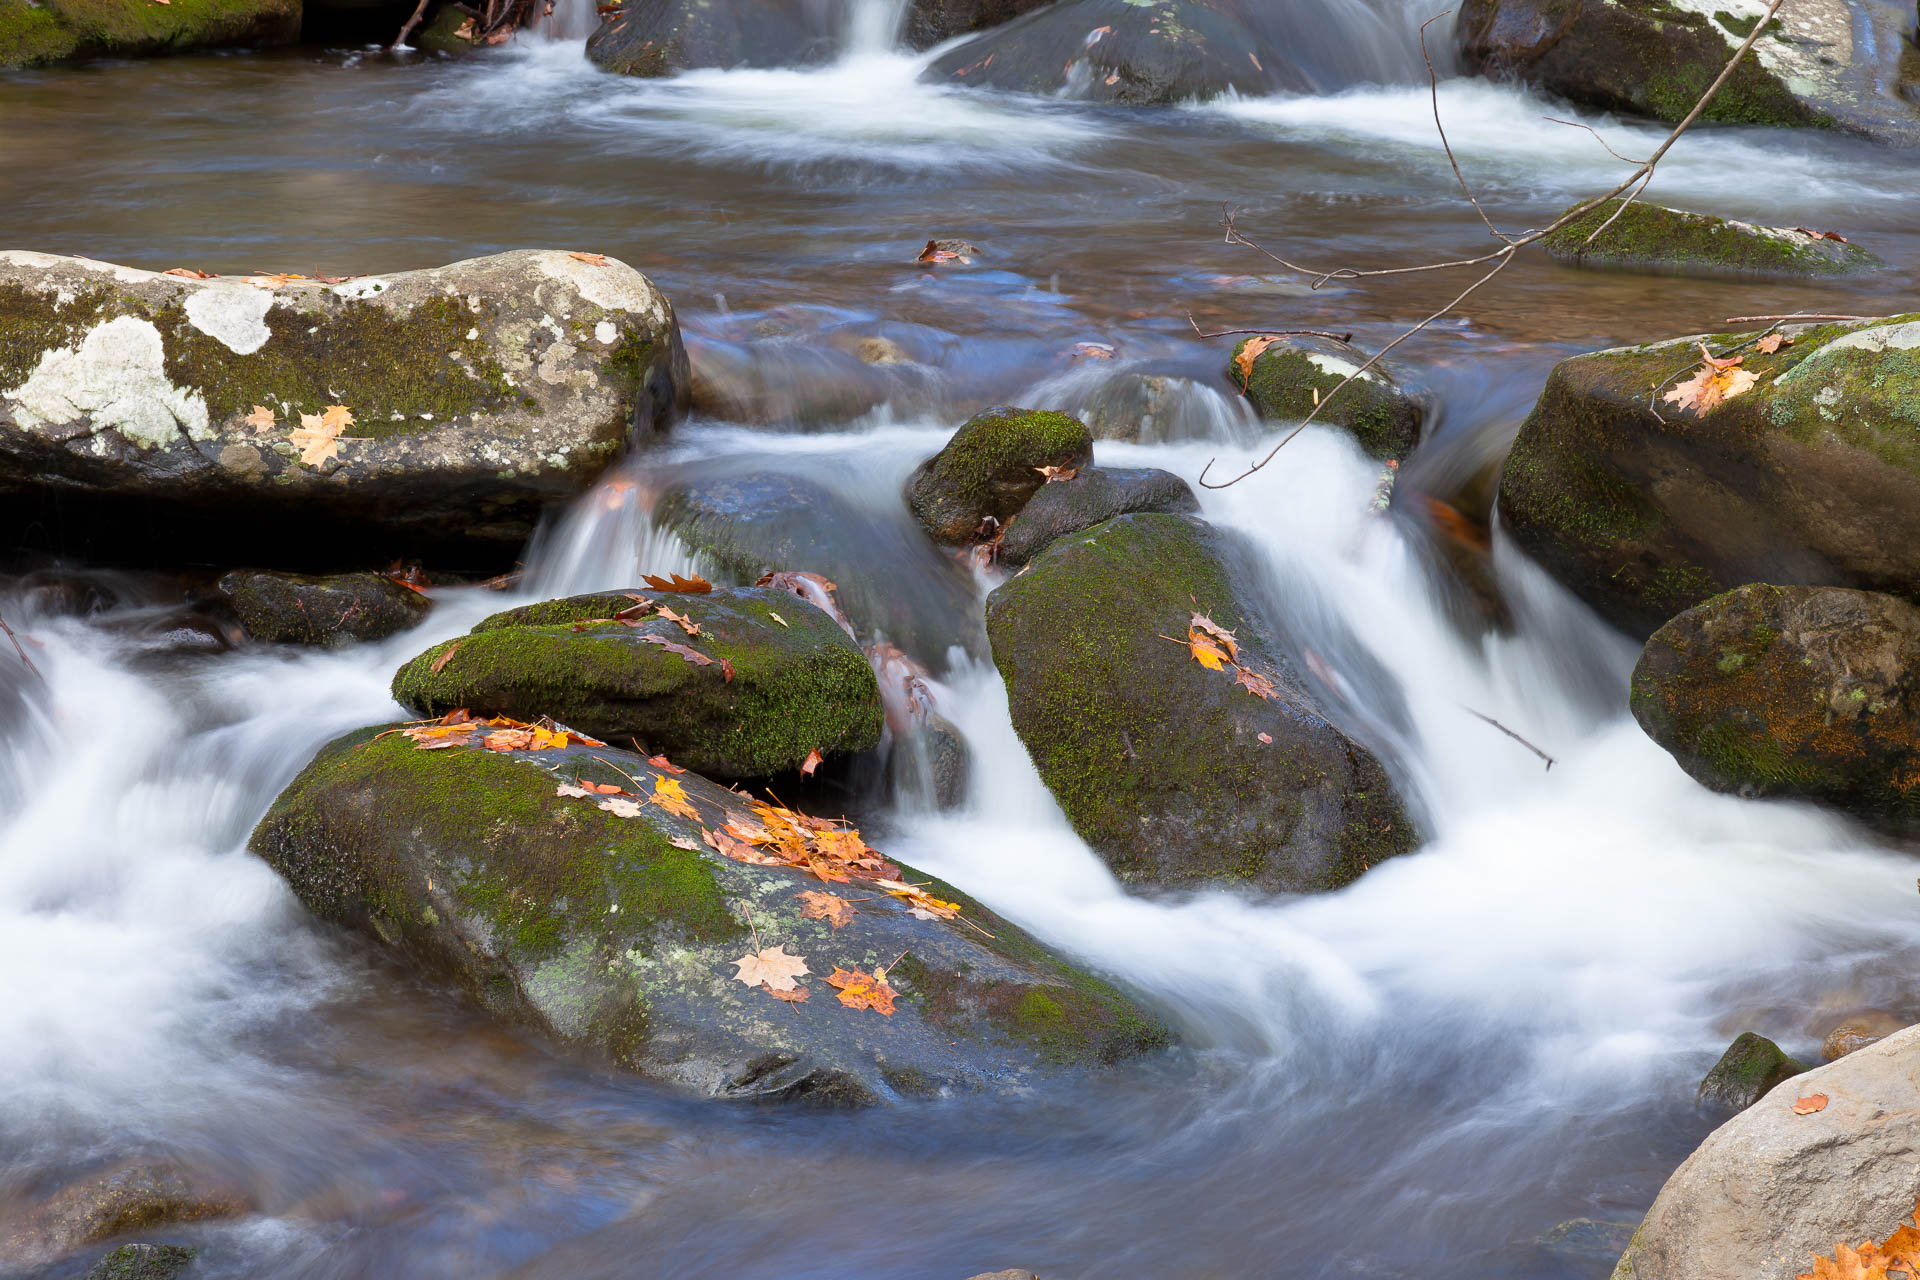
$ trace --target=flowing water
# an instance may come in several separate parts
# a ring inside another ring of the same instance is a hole
[[[1844,232],[1896,269],[1845,284],[1786,286],[1579,274],[1533,259],[1408,348],[1403,373],[1435,403],[1434,429],[1382,510],[1383,474],[1335,434],[1312,430],[1245,484],[1204,494],[1205,515],[1251,541],[1300,654],[1337,709],[1388,747],[1427,842],[1340,892],[1296,900],[1126,895],[1067,827],[1014,737],[997,675],[956,646],[937,676],[942,709],[965,730],[977,762],[965,807],[937,815],[911,796],[853,798],[868,838],[1140,989],[1182,1027],[1185,1053],[1036,1095],[826,1115],[720,1107],[564,1061],[309,920],[244,840],[274,795],[328,737],[400,714],[385,690],[398,663],[501,606],[695,565],[648,517],[655,476],[759,463],[814,475],[861,502],[889,492],[974,409],[1001,400],[1088,407],[1131,373],[1171,380],[1152,443],[1098,445],[1100,461],[1198,472],[1249,456],[1249,424],[1219,373],[1227,347],[1190,327],[1331,327],[1379,344],[1459,286],[1427,278],[1314,291],[1218,234],[1222,202],[1276,251],[1332,266],[1413,263],[1480,243],[1435,138],[1409,10],[1327,5],[1365,59],[1306,65],[1321,93],[1145,112],[927,88],[890,41],[896,10],[854,10],[847,57],[824,70],[701,72],[653,83],[603,77],[563,38],[460,64],[346,50],[188,58],[0,76],[0,242],[148,266],[349,274],[535,245],[608,251],[646,270],[674,296],[711,409],[632,460],[536,541],[520,595],[446,589],[422,630],[338,653],[224,647],[181,616],[177,581],[72,567],[0,585],[0,613],[25,635],[43,683],[0,655],[0,1209],[128,1153],[166,1154],[246,1187],[260,1215],[194,1229],[208,1277],[953,1277],[1018,1265],[1051,1277],[1603,1277],[1608,1251],[1539,1242],[1565,1219],[1631,1224],[1717,1115],[1695,1105],[1692,1086],[1731,1036],[1751,1027],[1804,1054],[1835,1015],[1866,1005],[1920,1017],[1905,982],[1920,952],[1911,860],[1834,817],[1705,793],[1624,715],[1632,649],[1498,539],[1470,590],[1423,514],[1422,491],[1470,508],[1552,362],[1573,350],[1791,309],[1895,310],[1920,261],[1920,162],[1842,138],[1726,129],[1688,137],[1661,170],[1656,199]],[[1513,89],[1448,79],[1438,101],[1469,176],[1499,218],[1534,225],[1621,172],[1591,134],[1543,119],[1566,110]],[[931,236],[964,236],[982,249],[971,269],[927,271],[911,261]],[[1590,118],[1627,155],[1657,143],[1648,126]],[[1555,757],[1553,768],[1471,714],[1491,715]],[[870,339],[894,344],[888,363],[857,358]]]

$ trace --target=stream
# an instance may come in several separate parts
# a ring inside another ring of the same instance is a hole
[[[387,641],[328,652],[214,645],[177,625],[169,577],[66,564],[55,545],[11,549],[30,574],[0,580],[0,606],[47,680],[0,690],[0,1208],[126,1154],[168,1155],[248,1188],[259,1215],[187,1228],[203,1277],[936,1280],[1019,1266],[1051,1279],[1233,1277],[1600,1280],[1667,1175],[1724,1116],[1694,1102],[1695,1084],[1736,1033],[1755,1029],[1805,1058],[1837,1015],[1870,1006],[1919,1020],[1914,863],[1856,826],[1801,805],[1715,796],[1691,781],[1625,714],[1632,646],[1497,536],[1487,564],[1513,625],[1483,626],[1414,494],[1470,504],[1556,361],[1579,350],[1721,327],[1730,315],[1909,310],[1920,259],[1920,158],[1833,135],[1725,128],[1689,134],[1660,168],[1651,198],[1740,218],[1839,230],[1892,265],[1861,279],[1790,285],[1577,272],[1527,254],[1465,309],[1407,344],[1397,370],[1435,409],[1388,505],[1381,468],[1338,433],[1312,428],[1241,485],[1201,492],[1204,516],[1250,541],[1304,648],[1384,746],[1425,842],[1338,892],[1296,899],[1127,894],[1071,831],[1014,736],[999,676],[956,637],[936,668],[941,709],[970,740],[975,765],[964,806],[938,813],[911,790],[846,798],[866,837],[1144,994],[1183,1034],[1176,1054],[1009,1100],[973,1097],[848,1113],[726,1107],[571,1062],[309,918],[245,840],[276,794],[332,736],[402,716],[387,687],[400,663],[500,608],[699,565],[648,517],[656,477],[758,465],[807,475],[919,536],[894,494],[969,414],[994,402],[1082,410],[1132,374],[1172,380],[1158,443],[1097,442],[1102,465],[1243,466],[1258,436],[1223,373],[1230,345],[1193,328],[1333,328],[1374,349],[1459,290],[1454,276],[1308,286],[1220,233],[1222,205],[1276,253],[1330,267],[1405,265],[1487,246],[1437,141],[1412,8],[1314,0],[1333,27],[1302,47],[1319,93],[1138,111],[922,86],[883,9],[857,11],[852,51],[829,68],[617,79],[583,60],[579,23],[466,62],[314,48],[0,74],[0,244],[150,267],[336,274],[398,270],[527,246],[607,252],[645,271],[674,299],[709,409],[624,463],[539,534],[515,590],[440,589],[426,625]],[[1468,179],[1504,225],[1537,226],[1625,174],[1577,117],[1624,155],[1645,155],[1664,129],[1587,116],[1515,88],[1446,77],[1436,99]],[[952,235],[980,246],[969,268],[915,266],[923,242]],[[847,352],[877,338],[904,358],[867,365]],[[1553,767],[1473,714],[1493,717],[1554,757]]]

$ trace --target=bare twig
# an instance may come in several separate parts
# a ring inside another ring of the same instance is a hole
[[[1426,43],[1426,31],[1433,23],[1452,14],[1454,10],[1450,9],[1427,19],[1419,29],[1419,41],[1424,61],[1429,74],[1431,106],[1437,133],[1462,192],[1491,234],[1505,243],[1512,243],[1514,238],[1503,232],[1495,225],[1478,200],[1466,180],[1445,132],[1438,103],[1437,78]]]
[[[1493,229],[1504,241],[1502,248],[1474,257],[1408,267],[1361,270],[1348,268],[1320,271],[1289,262],[1245,237],[1237,228],[1231,208],[1225,213],[1226,241],[1249,247],[1290,270],[1316,277],[1311,287],[1317,289],[1329,281],[1410,274],[1492,263],[1492,267],[1441,308],[1412,326],[1327,392],[1294,430],[1280,439],[1264,456],[1230,479],[1212,484],[1206,478],[1215,460],[1210,459],[1198,482],[1210,489],[1226,488],[1265,467],[1287,443],[1314,421],[1339,392],[1378,363],[1381,357],[1459,306],[1509,265],[1519,249],[1541,240],[1636,187],[1643,190],[1661,159],[1698,120],[1765,30],[1785,0],[1770,0],[1768,8],[1689,112],[1636,170],[1610,191],[1574,206],[1547,226],[1519,236],[1507,236]],[[1428,68],[1437,111],[1437,77],[1429,59]],[[1617,218],[1631,199],[1612,215]]]
[[[410,17],[405,23],[388,48],[389,52],[397,51],[404,43],[421,21],[426,13],[430,0],[420,0]]]
[[[1458,704],[1462,710],[1493,727],[1522,745],[1535,755],[1546,762],[1546,770],[1550,771],[1556,761],[1554,757],[1549,755],[1520,735],[1493,718],[1463,704]]]
[[[42,674],[31,660],[22,646],[18,637],[4,619],[0,617],[0,632],[4,632],[12,644],[21,660],[36,677],[44,679]]]
[[[1859,322],[1878,318],[1870,316],[1809,313],[1794,313],[1792,314],[1728,317],[1722,322],[1730,324],[1766,322]]]
[[[1186,316],[1197,335],[1203,338],[1211,338],[1235,335],[1312,336],[1327,338],[1345,343],[1352,341],[1352,333],[1338,334],[1326,331],[1306,329],[1225,329],[1211,332],[1201,330],[1189,311]]]
[[[1601,146],[1617,159],[1624,163],[1638,166],[1646,163],[1622,155],[1608,144],[1603,136],[1591,126],[1581,122],[1566,120],[1554,117],[1541,117],[1549,122],[1582,129],[1590,133],[1599,142]]]

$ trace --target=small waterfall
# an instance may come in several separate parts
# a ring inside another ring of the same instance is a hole
[[[596,30],[600,21],[595,0],[547,0],[536,28],[540,35],[550,41],[573,41],[584,40]]]
[[[850,0],[845,46],[845,57],[854,58],[888,54],[895,49],[906,12],[906,0]]]

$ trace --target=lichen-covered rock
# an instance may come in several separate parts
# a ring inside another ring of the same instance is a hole
[[[402,555],[482,568],[511,562],[546,508],[580,493],[626,446],[631,432],[665,426],[685,404],[687,362],[670,304],[645,277],[622,263],[559,252],[521,251],[419,271],[361,277],[336,284],[186,278],[37,253],[0,252],[0,539],[37,526],[64,546],[108,561],[232,554],[233,530],[246,528],[250,553],[281,568],[332,568]],[[334,455],[306,464],[292,432],[336,404],[351,412]]]
[[[910,510],[936,542],[957,546],[973,541],[990,520],[1004,523],[1020,510],[1046,480],[1039,468],[1050,466],[1077,468],[1092,465],[1092,437],[1084,423],[1061,413],[1000,407],[977,414],[959,428],[943,449],[918,467],[908,482],[907,501]]]
[[[418,625],[432,609],[427,597],[381,574],[367,573],[315,576],[265,571],[234,571],[223,576],[216,585],[249,637],[263,642],[323,646],[381,639]]]
[[[464,707],[477,716],[504,715],[527,721],[546,716],[598,738],[640,745],[701,773],[727,778],[760,777],[798,768],[815,749],[825,756],[871,749],[879,740],[883,715],[877,681],[863,653],[827,614],[783,592],[759,588],[718,589],[706,594],[644,592],[586,594],[513,609],[482,619],[468,635],[437,644],[402,667],[392,682],[395,699],[429,716]],[[657,610],[630,623],[613,617],[649,600]],[[688,619],[700,632],[693,636],[658,611],[669,608]],[[692,649],[710,660],[703,666],[665,647],[662,641]]]
[[[771,571],[817,572],[835,584],[837,600],[865,642],[890,640],[928,667],[943,667],[947,650],[955,643],[984,654],[976,587],[967,569],[929,545],[893,493],[875,494],[870,506],[806,477],[776,470],[756,470],[750,458],[744,470],[698,470],[662,478],[664,487],[654,507],[654,520],[690,546],[714,578],[752,584]]]
[[[1909,1029],[1830,1065],[1790,1078],[1714,1131],[1667,1181],[1614,1272],[1612,1280],[1704,1280],[1709,1277],[1738,1277],[1742,1280],[1790,1280],[1809,1269],[1810,1254],[1832,1256],[1836,1241],[1883,1240],[1915,1211],[1915,1166],[1920,1163],[1920,1029]],[[1794,1099],[1817,1093],[1828,1095],[1828,1105],[1810,1115],[1793,1114]]]
[[[182,1246],[163,1244],[130,1244],[117,1247],[108,1253],[86,1273],[84,1280],[174,1280],[185,1272],[195,1257],[195,1250]]]
[[[1784,1080],[1809,1070],[1808,1066],[1788,1056],[1771,1040],[1752,1032],[1745,1032],[1738,1036],[1703,1079],[1698,1090],[1698,1098],[1738,1110],[1748,1107]]]
[[[1415,834],[1375,757],[1325,719],[1272,639],[1242,603],[1229,576],[1230,549],[1218,533],[1192,516],[1127,515],[1057,541],[989,597],[986,620],[995,658],[1007,687],[1013,726],[1074,829],[1127,882],[1152,886],[1231,882],[1275,892],[1337,888],[1378,861],[1412,848]],[[1164,636],[1184,637],[1195,610],[1236,635],[1243,662],[1275,684],[1275,698],[1266,701],[1236,684],[1233,670],[1208,670]]]
[[[1632,113],[1670,122],[1683,120],[1766,11],[1764,0],[1737,0],[1694,8],[1663,0],[1466,0],[1455,29],[1462,66],[1469,72],[1524,82],[1593,109]],[[1904,143],[1920,142],[1920,112],[1889,90],[1899,83],[1903,29],[1912,19],[1894,6],[1848,4],[1846,0],[1806,0],[1781,12],[1705,111],[1704,120],[1734,124],[1836,127]]]
[[[1852,275],[1884,265],[1874,254],[1849,242],[1797,228],[1771,227],[1634,201],[1622,214],[1619,200],[1601,205],[1540,241],[1550,257],[1574,265],[1688,276],[1787,279]]]
[[[1749,796],[1788,796],[1820,801],[1872,822],[1898,827],[1920,824],[1920,608],[1885,594],[1835,588],[1750,585],[1714,598],[1672,619],[1650,637],[1632,676],[1631,708],[1641,727],[1695,778],[1713,790]]]
[[[1716,334],[1594,353],[1560,362],[1515,440],[1501,476],[1499,518],[1521,548],[1614,624],[1641,638],[1687,607],[1746,582],[1822,584],[1886,591],[1920,601],[1920,313],[1864,323],[1786,326],[1791,345],[1767,355],[1752,345],[1758,334]],[[1663,401],[1661,393],[1688,375],[1704,341],[1717,356],[1738,351],[1757,380],[1753,388],[1699,415]]]
[[[1347,430],[1372,457],[1403,459],[1417,441],[1424,416],[1420,405],[1401,390],[1388,370],[1381,363],[1361,371],[1368,358],[1364,352],[1337,339],[1300,335],[1282,337],[1257,354],[1244,381],[1238,361],[1249,338],[1236,345],[1227,366],[1227,375],[1236,389],[1241,389],[1263,419],[1286,425],[1300,422],[1321,405],[1315,422]]]
[[[998,555],[1000,562],[1017,567],[1026,563],[1060,537],[1086,529],[1123,514],[1146,512],[1182,514],[1196,512],[1200,506],[1188,483],[1169,472],[1151,468],[1116,468],[1090,467],[1080,471],[1072,480],[1044,484],[1014,517],[1001,540]]]
[[[0,0],[0,69],[36,66],[95,57],[125,57],[231,46],[288,44],[300,38],[301,0],[171,0],[164,6],[148,0]]]
[[[687,772],[676,777],[700,819],[678,819],[650,802],[629,820],[556,790],[577,778],[650,792],[662,773],[639,756],[607,747],[507,754],[466,747],[421,752],[402,736],[365,730],[332,742],[280,797],[253,834],[251,848],[282,873],[316,916],[364,931],[462,987],[489,1013],[616,1066],[722,1098],[796,1099],[843,1105],[960,1090],[1015,1090],[1046,1074],[1117,1061],[1166,1043],[1162,1028],[1109,985],[1054,958],[1016,928],[958,892],[918,872],[907,873],[979,926],[914,917],[908,904],[882,893],[860,894],[855,917],[841,928],[802,915],[801,890],[837,891],[797,871],[728,860],[701,839],[745,807],[743,798]],[[790,1005],[737,981],[735,962],[760,946],[805,958],[808,1000]],[[900,996],[891,1016],[842,1004],[821,977],[838,968],[884,968]]]
[[[63,1187],[27,1212],[0,1240],[0,1257],[10,1263],[32,1265],[65,1257],[81,1247],[133,1232],[159,1227],[240,1216],[252,1208],[240,1189],[213,1181],[182,1166],[167,1162],[134,1160]]]

